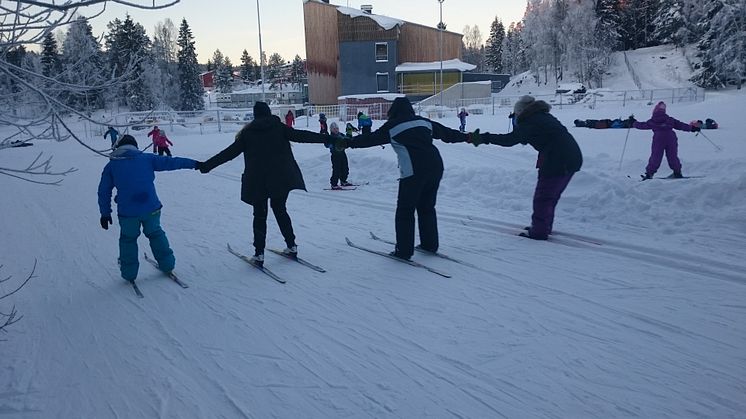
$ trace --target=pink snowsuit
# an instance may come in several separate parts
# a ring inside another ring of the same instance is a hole
[[[676,135],[674,129],[691,132],[691,126],[674,118],[667,115],[665,102],[660,101],[654,108],[651,119],[645,122],[634,122],[633,127],[637,129],[653,131],[653,139],[651,149],[651,153],[648,164],[646,168],[646,174],[652,175],[657,171],[661,164],[664,152],[666,156],[669,167],[676,173],[681,173],[681,163],[678,157],[678,144]]]
[[[163,131],[155,127],[149,132],[147,136],[152,136],[153,146],[153,152],[163,156],[164,152],[166,155],[171,156],[169,145],[174,145],[167,137]]]

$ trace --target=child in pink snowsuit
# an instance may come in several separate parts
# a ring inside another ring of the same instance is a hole
[[[171,158],[172,155],[168,146],[173,144],[167,137],[163,131],[159,129],[158,132],[153,135],[153,140],[155,148],[157,149],[158,155],[163,155],[164,153]]]
[[[678,141],[674,129],[690,132],[696,132],[700,130],[698,127],[693,127],[666,114],[666,107],[665,103],[661,101],[654,107],[651,119],[645,122],[637,122],[632,118],[634,128],[644,130],[653,130],[653,139],[651,149],[651,153],[645,173],[642,180],[651,179],[657,171],[661,164],[664,152],[669,166],[674,172],[668,177],[675,178],[682,178],[681,163],[678,157]]]

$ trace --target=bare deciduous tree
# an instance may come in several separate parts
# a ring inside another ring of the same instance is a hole
[[[72,138],[85,145],[64,120],[74,117],[97,124],[103,123],[91,119],[90,115],[64,99],[72,94],[85,96],[90,92],[97,92],[117,86],[122,77],[112,77],[88,86],[85,81],[76,83],[70,82],[64,71],[53,75],[44,75],[41,61],[37,56],[35,61],[32,53],[27,54],[27,47],[41,44],[56,30],[74,22],[83,10],[90,11],[88,19],[96,17],[104,11],[108,3],[116,3],[140,9],[161,9],[177,4],[180,0],[19,0],[0,2],[0,152],[11,147],[22,146],[32,139],[62,141]],[[57,185],[63,177],[77,169],[54,170],[51,165],[52,157],[40,154],[28,164],[22,164],[18,167],[0,167],[0,174],[36,183]],[[14,304],[7,308],[0,305],[0,333],[6,331],[7,327],[21,320]],[[9,292],[0,292],[0,303],[25,286],[35,276],[36,260],[30,274]],[[10,276],[0,280],[0,285],[11,280]],[[86,56],[75,58],[86,61]],[[125,75],[132,67],[131,62]]]
[[[78,84],[70,83],[64,74],[45,76],[40,65],[33,65],[32,60],[24,59],[28,47],[42,44],[47,35],[74,22],[84,9],[89,19],[99,16],[110,2],[141,9],[162,9],[180,2],[180,0],[69,0],[62,2],[58,0],[18,0],[0,2],[0,125],[4,127],[0,132],[0,150],[23,145],[31,140],[45,140],[64,141],[72,138],[84,145],[65,121],[71,117],[97,124],[104,124],[91,118],[89,113],[70,105],[64,98],[72,94],[80,96],[116,87],[122,78],[111,76],[95,85]],[[58,184],[65,175],[73,172],[74,168],[56,171],[51,168],[51,158],[40,155],[28,165],[23,164],[18,167],[0,167],[0,174],[44,184]]]

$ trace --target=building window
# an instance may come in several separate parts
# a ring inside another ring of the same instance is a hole
[[[389,74],[387,73],[376,73],[377,85],[377,92],[388,92],[389,90]]]
[[[388,60],[388,44],[384,42],[385,43],[376,43],[375,46],[375,56],[376,62],[387,62]]]

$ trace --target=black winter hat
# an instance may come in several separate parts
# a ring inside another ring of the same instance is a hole
[[[257,101],[254,106],[253,108],[254,116],[255,118],[260,117],[264,117],[271,116],[271,110],[267,103],[259,101]]]
[[[117,142],[116,147],[119,147],[125,145],[132,145],[136,147],[137,149],[138,145],[135,139],[132,135],[126,134],[128,135],[125,135]]]

